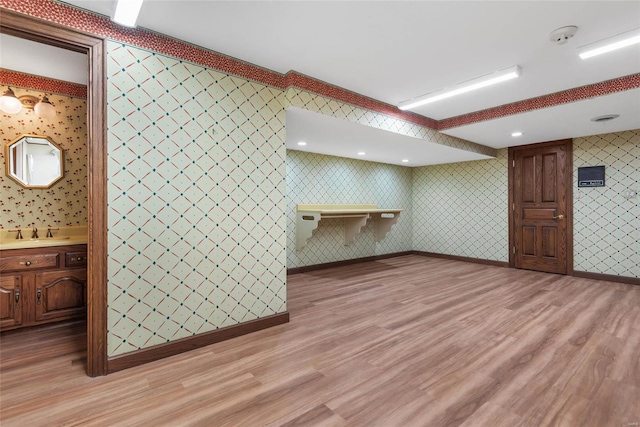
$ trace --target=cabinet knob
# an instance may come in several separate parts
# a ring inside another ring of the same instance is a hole
[[[25,262],[21,262],[18,264],[23,265],[29,266],[33,263],[31,261],[27,261]]]

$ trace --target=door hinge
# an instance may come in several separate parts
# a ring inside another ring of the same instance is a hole
[[[515,167],[515,160],[513,160],[512,163],[512,167],[516,168]]]
[[[515,256],[516,252],[516,248],[514,245],[513,249],[513,253]]]
[[[515,211],[515,203],[513,203],[512,206],[512,210]]]

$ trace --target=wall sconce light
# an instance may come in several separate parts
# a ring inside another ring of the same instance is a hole
[[[36,104],[35,103],[34,109],[35,113],[39,116],[46,119],[53,119],[56,115],[56,109],[51,103],[46,95]]]
[[[1,98],[0,96],[0,110],[8,114],[15,114],[21,111],[22,105],[18,98],[15,95],[12,89],[8,86],[7,92],[6,90]]]
[[[51,119],[55,117],[56,113],[56,109],[51,103],[46,95],[40,100],[36,97],[31,95],[24,95],[17,97],[12,89],[9,87],[0,98],[0,110],[7,114],[16,114],[20,112],[22,108],[33,110],[39,116],[45,119]]]

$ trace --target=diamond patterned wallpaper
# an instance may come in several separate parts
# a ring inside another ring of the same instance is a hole
[[[411,250],[412,200],[412,168],[317,154],[287,149],[286,167],[287,171],[287,267],[291,268],[370,256]],[[384,239],[380,243],[375,242],[373,220],[369,220],[354,242],[344,247],[344,228],[342,219],[322,220],[305,247],[301,251],[296,250],[295,238],[296,232],[296,205],[301,203],[306,204],[376,204],[382,208],[399,208],[404,209],[398,221]]]
[[[424,139],[428,141],[490,156],[495,157],[496,153],[495,149],[444,134],[432,129],[359,107],[345,103],[313,93],[295,88],[291,88],[285,91],[285,106],[293,106],[324,114],[328,116],[340,118],[365,125],[401,134]]]
[[[640,197],[625,199],[622,194],[625,190],[640,191],[640,129],[618,133],[612,133],[574,139],[574,270],[635,277],[640,277]],[[594,188],[577,188],[577,168],[583,166],[596,166],[605,164],[606,186]]]
[[[286,307],[285,164],[285,112],[282,106],[280,90],[141,49],[109,41],[107,45],[108,141],[108,330],[108,354],[112,356],[285,311]]]
[[[413,250],[500,261],[508,261],[508,200],[507,149],[498,150],[496,159],[420,167],[413,170]]]
[[[2,190],[0,201],[0,228],[8,228],[36,226],[74,226],[87,224],[87,152],[86,99],[47,93],[48,97],[56,108],[57,116],[50,120],[37,117],[32,110],[23,109],[19,113],[12,115],[0,113],[0,133],[3,147],[21,134],[33,134],[49,136],[65,150],[65,178],[49,189],[26,189],[4,176],[5,164],[4,149],[0,150],[0,183]],[[13,87],[19,97],[26,94],[41,97],[46,93],[36,90]]]

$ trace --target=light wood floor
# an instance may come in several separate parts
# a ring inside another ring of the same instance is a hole
[[[75,326],[76,338],[65,337],[60,328],[23,334],[6,334],[1,339],[1,426],[180,426],[184,425],[219,426],[507,426],[638,426],[640,422],[640,287],[417,256],[408,256],[288,277],[290,323],[100,378],[89,378],[84,375],[82,325]]]

